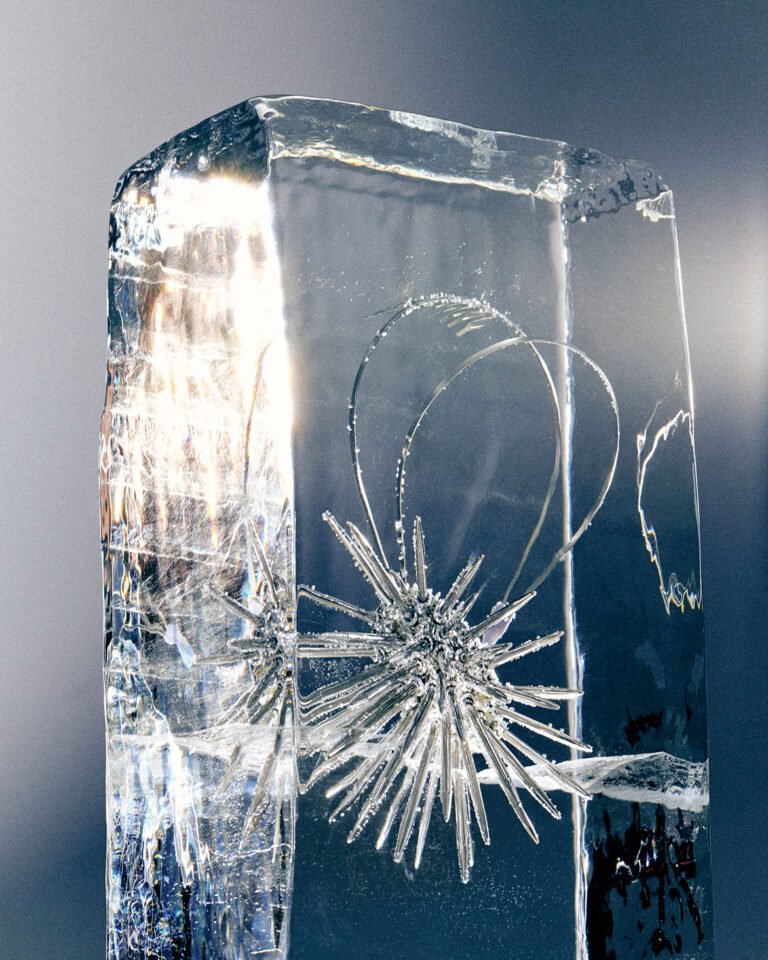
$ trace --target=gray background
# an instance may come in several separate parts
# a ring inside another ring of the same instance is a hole
[[[717,943],[721,960],[763,960],[768,954],[766,785],[766,517],[766,407],[768,268],[766,136],[768,132],[768,8],[763,0],[650,2],[421,0],[225,0],[32,2],[0,5],[0,321],[3,330],[0,358],[0,622],[4,655],[0,661],[0,959],[5,960],[95,960],[103,955],[103,749],[101,691],[101,617],[96,452],[105,363],[106,222],[112,187],[121,169],[170,135],[250,95],[286,92],[366,102],[599,148],[614,155],[643,158],[658,168],[675,190],[697,405],[710,694],[713,846]]]

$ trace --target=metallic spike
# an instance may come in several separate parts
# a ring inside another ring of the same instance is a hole
[[[518,611],[533,599],[536,595],[535,590],[530,592],[515,600],[501,607],[497,610],[489,615],[486,619],[472,629],[467,636],[468,641],[478,637],[493,627],[508,621],[507,626],[512,620]]]
[[[461,705],[452,697],[453,714],[464,764],[465,771],[476,819],[481,837],[487,846],[490,842],[490,833],[480,785],[477,777],[477,773],[465,728],[464,720],[462,714]]]
[[[476,656],[487,658],[491,665],[495,668],[503,664],[523,657],[559,642],[563,635],[563,631],[558,631],[551,634],[533,639],[520,644],[504,644],[477,651]]]
[[[466,619],[483,593],[484,587],[482,587],[474,593],[466,602],[460,605],[460,613],[462,618]]]
[[[419,869],[422,858],[435,798],[438,779],[438,773],[433,769],[430,773],[422,809],[417,839],[416,852],[414,862],[414,868]]]
[[[247,607],[227,595],[209,587],[209,589],[215,598],[238,617],[259,626],[261,622],[260,617],[256,614],[252,613]]]
[[[404,757],[409,753],[417,741],[431,701],[426,697],[414,712],[411,722],[401,736],[390,757],[374,785],[361,810],[348,838],[350,842],[359,835],[371,814],[385,797],[389,789],[399,774],[403,766]]]
[[[402,782],[390,805],[383,825],[376,842],[376,849],[381,849],[386,842],[397,814],[410,787],[415,774],[410,768],[406,767]]]
[[[350,746],[367,742],[370,738],[380,727],[391,719],[393,715],[402,710],[405,703],[412,694],[413,686],[409,684],[398,688],[393,691],[386,688],[382,690],[380,695],[361,717],[336,744],[328,750],[329,758],[335,757]]]
[[[370,665],[362,673],[354,675],[332,684],[320,688],[302,699],[302,707],[309,708],[321,703],[329,703],[351,689],[356,689],[360,693],[374,681],[392,672],[388,663]]]
[[[448,613],[459,600],[477,573],[484,559],[483,555],[479,555],[471,558],[459,574],[447,594],[443,604]]]
[[[230,757],[227,770],[225,775],[215,792],[215,796],[220,796],[224,794],[233,781],[241,765],[243,750],[243,744],[237,744],[234,748]]]
[[[554,819],[561,819],[560,813],[546,794],[532,778],[526,769],[518,759],[495,734],[489,728],[486,733],[493,743],[501,758],[514,772],[522,782],[527,790]]]
[[[360,763],[347,777],[335,784],[326,793],[326,797],[332,797],[348,787],[352,787],[331,814],[329,820],[335,819],[355,801],[369,786],[376,771],[381,765],[402,735],[413,716],[413,711],[406,712],[392,732],[383,739],[376,754]]]
[[[406,848],[410,839],[419,801],[422,795],[430,765],[433,759],[433,753],[437,737],[438,723],[433,723],[425,745],[407,804],[400,825],[396,841],[394,856],[395,862],[401,862]]]
[[[377,634],[359,633],[329,633],[320,634],[301,634],[296,645],[297,655],[302,660],[308,659],[351,658],[355,657],[362,658],[378,659],[384,652],[392,647],[392,642]]]
[[[306,597],[320,606],[340,612],[369,624],[374,621],[375,614],[360,607],[319,591],[313,587],[301,586],[296,593],[299,598]]]
[[[542,767],[569,792],[573,792],[581,796],[585,799],[591,799],[591,794],[569,776],[561,771],[557,766],[504,727],[500,735],[508,743],[526,757]]]
[[[473,707],[469,707],[469,712],[474,727],[482,741],[486,758],[495,771],[502,789],[513,810],[531,838],[536,844],[540,841],[534,826],[520,800],[518,792],[510,777],[506,766],[489,736],[486,726]]]
[[[531,686],[515,686],[515,690],[527,692],[543,699],[560,700],[576,700],[583,697],[583,691],[578,689],[541,686],[529,685]]]
[[[501,693],[505,698],[507,702],[513,701],[519,703],[529,706],[549,710],[560,710],[559,704],[551,699],[547,699],[528,692],[526,688],[522,688],[511,684],[499,685],[490,683],[489,687]]]
[[[343,529],[334,516],[327,511],[323,517],[329,525],[338,539],[350,555],[369,583],[380,600],[384,602],[392,602],[393,598],[389,593],[386,587],[376,575],[364,555]]]
[[[253,549],[266,582],[271,599],[274,604],[278,603],[278,595],[270,566],[265,555],[261,541],[255,529],[251,520],[249,519],[246,527],[248,536],[249,544]]]
[[[525,727],[553,741],[570,746],[584,752],[592,752],[592,747],[571,736],[563,730],[553,727],[530,718],[511,709],[499,708],[498,713],[512,722]]]
[[[414,689],[409,685],[394,696],[390,691],[385,691],[377,702],[378,709],[369,722],[365,723],[365,729],[356,725],[345,734],[344,739],[345,746],[328,756],[321,766],[327,763],[329,771],[350,760],[374,739],[377,733],[396,717],[400,717],[393,731],[383,735],[381,743],[387,742],[390,746],[398,741],[393,737],[394,731],[399,731],[401,737],[407,728],[407,723],[402,729],[400,725],[415,715],[417,707],[413,704],[412,695]],[[327,796],[334,796],[329,790]]]
[[[385,556],[378,554],[365,536],[354,523],[348,522],[348,528],[353,542],[358,546],[384,583],[388,586],[395,601],[401,597],[401,589],[400,584],[390,569]]]
[[[424,601],[427,597],[425,544],[421,518],[417,516],[414,521],[413,544],[418,595],[419,600]]]
[[[441,728],[442,735],[441,750],[440,796],[444,819],[447,824],[450,820],[453,796],[452,751],[452,723],[444,712]]]
[[[461,879],[463,883],[468,883],[470,875],[470,870],[474,860],[473,844],[469,826],[469,804],[466,784],[458,769],[454,767],[454,774],[455,814],[456,824],[456,839],[458,859]]]

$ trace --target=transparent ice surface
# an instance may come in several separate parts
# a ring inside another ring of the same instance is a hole
[[[336,958],[355,951],[372,958],[615,958],[712,956],[704,665],[692,405],[671,194],[653,170],[561,144],[348,104],[280,97],[250,100],[182,134],[127,170],[115,191],[110,236],[110,353],[101,452],[108,725],[109,957],[117,958]]]

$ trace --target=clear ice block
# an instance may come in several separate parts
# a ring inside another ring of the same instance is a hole
[[[566,145],[345,103],[275,96],[250,100],[186,131],[131,167],[118,183],[111,215],[108,378],[101,450],[108,746],[108,949],[110,958],[330,960],[356,951],[370,957],[584,960],[712,956],[704,663],[692,403],[671,192],[651,169]]]

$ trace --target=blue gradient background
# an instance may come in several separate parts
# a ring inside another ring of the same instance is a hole
[[[721,960],[764,960],[768,955],[767,795],[766,521],[768,517],[766,375],[768,368],[768,68],[768,8],[762,0],[597,2],[282,0],[29,2],[6,0],[0,19],[0,321],[3,335],[0,356],[0,633],[0,960],[96,960],[103,956],[103,718],[101,700],[101,616],[96,452],[105,358],[106,223],[113,183],[124,167],[172,134],[252,94],[283,92],[361,101],[590,146],[651,162],[675,189],[697,406],[710,697],[716,938]]]

